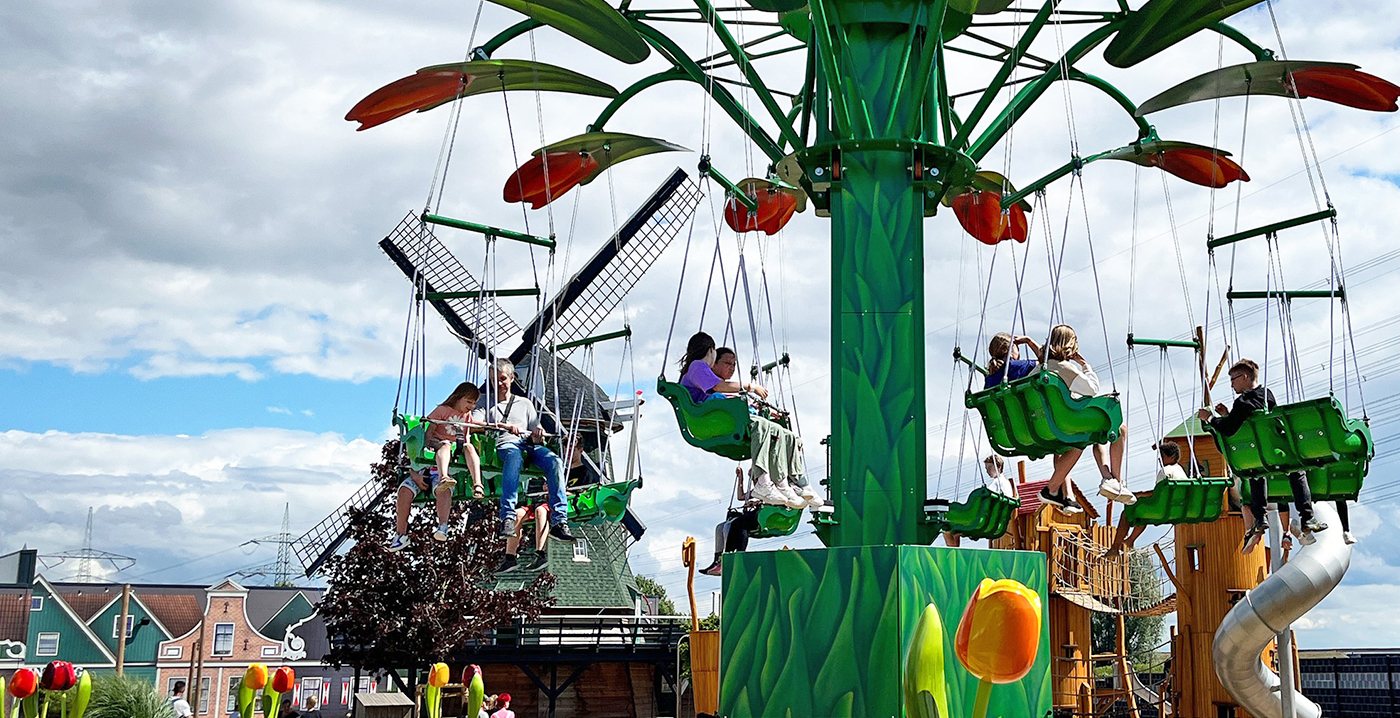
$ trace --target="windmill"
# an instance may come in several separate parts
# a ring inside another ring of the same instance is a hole
[[[485,300],[479,305],[464,298],[428,299],[452,333],[481,359],[493,359],[495,353],[516,363],[524,376],[534,376],[542,387],[537,396],[549,406],[582,407],[578,418],[595,420],[598,444],[605,445],[607,433],[601,427],[635,418],[635,405],[599,400],[609,395],[565,357],[585,343],[689,222],[703,194],[683,170],[677,168],[566,283],[547,305],[522,328],[493,301]],[[408,279],[418,278],[427,294],[481,291],[482,285],[412,212],[378,245]],[[313,575],[346,541],[351,514],[375,509],[393,490],[372,479],[351,494],[343,504],[292,543],[307,576]],[[621,523],[633,540],[639,538],[646,527],[629,511]],[[518,336],[520,340],[512,351],[494,353],[490,349]],[[535,346],[546,341],[553,347],[555,356]]]

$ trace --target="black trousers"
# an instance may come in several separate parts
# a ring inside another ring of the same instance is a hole
[[[727,519],[716,526],[715,541],[715,561],[717,562],[723,552],[741,552],[746,550],[749,540],[749,534],[758,528],[757,517],[757,509],[731,510]]]
[[[1313,519],[1313,512],[1310,488],[1304,472],[1295,472],[1288,475],[1288,479],[1299,521],[1304,523]],[[1266,481],[1262,478],[1251,478],[1249,482],[1251,495],[1250,500],[1250,507],[1255,517],[1255,522],[1263,522],[1267,510],[1268,496]]]

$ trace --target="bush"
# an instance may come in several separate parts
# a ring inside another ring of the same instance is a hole
[[[91,700],[85,718],[174,718],[174,713],[168,698],[158,693],[154,685],[141,679],[128,676],[120,677],[111,675],[95,677]]]

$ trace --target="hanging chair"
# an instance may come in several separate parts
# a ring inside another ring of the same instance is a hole
[[[1158,482],[1148,496],[1140,496],[1135,504],[1124,507],[1124,517],[1131,526],[1207,523],[1215,521],[1222,515],[1225,492],[1233,482],[1227,477],[1194,479],[1170,479]]]
[[[940,530],[951,532],[970,539],[995,539],[1005,534],[1008,524],[1020,505],[1018,498],[1000,493],[980,485],[970,493],[964,502],[950,504],[942,517]]]
[[[969,392],[965,399],[965,406],[979,410],[993,451],[1003,456],[1023,456],[1033,460],[1067,451],[1115,441],[1123,421],[1121,405],[1115,396],[1072,397],[1068,387],[1056,373],[1043,368],[1025,377],[978,392]]]
[[[1349,419],[1335,396],[1321,398],[1277,406],[1273,409],[1252,414],[1233,435],[1226,437],[1215,434],[1217,444],[1233,472],[1243,479],[1264,477],[1268,482],[1270,499],[1291,500],[1292,495],[1287,482],[1287,474],[1305,470],[1315,500],[1356,499],[1374,452],[1374,443],[1368,426],[1363,420]]]
[[[793,534],[800,522],[803,510],[799,508],[793,508],[782,506],[766,505],[759,509],[756,519],[759,528],[750,532],[750,538],[764,538],[786,536]]]
[[[396,415],[394,422],[400,429],[400,440],[405,454],[413,470],[437,467],[436,452],[426,447],[429,424],[422,417],[410,415]],[[485,498],[492,499],[499,498],[501,463],[496,452],[495,436],[485,433],[470,434],[470,440],[478,453],[481,465],[482,481]],[[452,458],[449,469],[456,482],[452,497],[454,502],[472,500],[470,471],[457,453]],[[543,478],[543,472],[536,467],[526,466],[521,469],[522,485],[532,477]],[[434,499],[426,492],[420,492],[415,503],[429,503]]]
[[[747,400],[741,397],[695,403],[687,387],[658,378],[656,391],[671,404],[683,437],[688,444],[735,461],[745,461],[752,458],[750,422],[750,415]]]
[[[570,520],[577,523],[594,524],[619,521],[625,513],[629,504],[631,492],[637,487],[637,481],[620,481],[609,484],[596,484],[569,496],[569,512]]]

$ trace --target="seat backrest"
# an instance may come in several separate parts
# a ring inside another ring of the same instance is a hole
[[[757,517],[758,529],[749,533],[752,538],[761,538],[790,535],[795,532],[802,515],[802,509],[767,505],[759,509]]]
[[[979,486],[973,490],[963,502],[950,504],[944,516],[946,530],[971,539],[995,538],[1004,534],[1011,518],[1020,504],[1018,499],[992,490],[984,486]]]
[[[695,403],[687,387],[658,378],[656,391],[671,404],[683,437],[691,445],[737,461],[751,459],[749,413],[747,401],[742,398],[725,399]]]
[[[1137,502],[1123,508],[1124,516],[1129,524],[1133,526],[1204,523],[1215,521],[1221,515],[1224,505],[1224,493],[1233,483],[1227,476],[1195,479],[1174,479],[1158,482],[1148,496],[1138,498]]]
[[[1339,462],[1350,462],[1360,469],[1362,477],[1374,453],[1374,445],[1369,429],[1363,421],[1347,418],[1344,410],[1333,396],[1279,405],[1273,409],[1256,412],[1245,419],[1239,430],[1229,436],[1216,435],[1217,444],[1234,472],[1244,478],[1283,476],[1291,472],[1326,467]]]
[[[1024,456],[1033,459],[1115,441],[1122,423],[1122,408],[1115,396],[1074,397],[1060,377],[1052,371],[1042,369],[1022,378],[966,395],[965,405],[980,411],[993,449],[1002,456]]]

